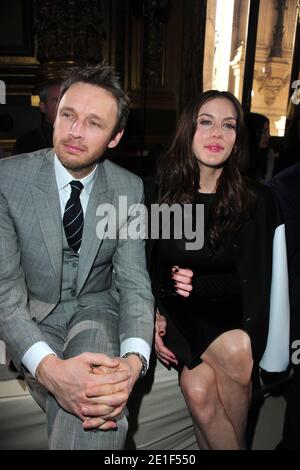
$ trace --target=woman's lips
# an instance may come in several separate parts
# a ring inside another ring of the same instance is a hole
[[[206,148],[212,152],[219,152],[223,150],[225,148],[217,144],[213,144],[211,145],[205,146]]]

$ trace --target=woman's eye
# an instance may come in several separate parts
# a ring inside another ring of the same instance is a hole
[[[232,123],[225,123],[224,126],[229,129],[231,130],[235,130],[236,129],[236,125]]]
[[[204,119],[197,122],[199,123],[197,124],[205,126],[212,124],[212,123],[211,121],[207,119]]]

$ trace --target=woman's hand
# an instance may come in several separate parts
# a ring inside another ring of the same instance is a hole
[[[190,294],[193,288],[192,283],[193,271],[189,269],[184,269],[177,267],[179,266],[174,266],[171,271],[171,276],[174,281],[175,281],[174,286],[176,292],[180,295],[184,297],[189,297]]]
[[[164,364],[169,367],[171,362],[172,363],[178,366],[178,362],[174,354],[164,345],[163,338],[166,334],[167,322],[165,316],[161,315],[157,309],[156,313],[155,326],[155,349],[157,356],[161,361]]]

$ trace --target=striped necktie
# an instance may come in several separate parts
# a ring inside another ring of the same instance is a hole
[[[71,194],[69,199],[66,204],[63,218],[63,222],[65,233],[69,246],[77,253],[79,249],[81,244],[84,220],[83,211],[80,200],[80,194],[84,186],[80,181],[74,180],[70,182],[71,188]]]

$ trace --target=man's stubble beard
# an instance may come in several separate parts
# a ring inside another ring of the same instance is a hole
[[[92,160],[94,161],[78,163],[75,162],[73,163],[60,158],[58,154],[58,157],[60,161],[65,168],[70,171],[77,172],[81,172],[81,171],[93,168],[97,165],[101,157],[97,157],[99,158]]]
[[[57,156],[61,163],[66,169],[74,172],[78,172],[87,169],[94,167],[97,165],[102,156],[102,155],[93,157],[93,159],[88,161],[77,162],[75,161],[73,162],[69,160],[68,156],[64,157],[64,151],[63,149],[60,153],[60,148],[58,148],[64,144],[60,143],[60,145],[55,145],[54,143],[54,149]],[[75,154],[73,158],[75,158],[76,160],[76,158]],[[82,156],[83,159],[86,156]]]

